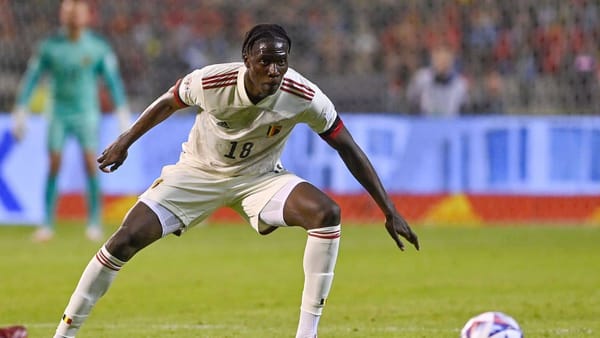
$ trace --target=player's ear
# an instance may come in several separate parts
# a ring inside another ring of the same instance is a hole
[[[242,55],[243,61],[246,67],[248,68],[249,66],[248,56],[247,53],[243,53]]]

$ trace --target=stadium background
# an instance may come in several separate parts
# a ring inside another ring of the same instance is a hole
[[[239,60],[242,34],[256,22],[277,21],[287,28],[293,40],[291,65],[319,85],[348,119],[376,117],[393,122],[372,144],[386,145],[396,134],[409,133],[412,138],[405,143],[417,153],[422,149],[476,147],[479,141],[488,162],[472,167],[488,184],[478,190],[465,183],[472,171],[448,173],[454,160],[470,164],[477,152],[462,151],[434,152],[441,158],[437,164],[450,178],[426,190],[428,180],[436,182],[437,176],[422,178],[424,187],[412,189],[395,188],[391,190],[401,210],[412,220],[436,223],[543,222],[600,223],[600,155],[600,120],[593,115],[597,111],[598,51],[600,32],[600,13],[594,1],[577,0],[513,1],[342,1],[338,2],[290,1],[284,3],[264,1],[196,1],[182,0],[131,2],[111,0],[92,2],[94,10],[93,27],[113,44],[119,59],[132,110],[137,112],[190,69],[216,62]],[[0,111],[11,111],[19,80],[36,43],[57,26],[57,1],[22,1],[0,0]],[[418,68],[428,63],[428,51],[440,42],[450,46],[458,55],[457,66],[469,81],[470,103],[459,118],[449,120],[423,118],[411,110],[405,99],[406,84]],[[31,153],[43,148],[43,120],[33,122],[40,133],[30,133],[29,143],[17,145],[4,137],[2,188],[3,219],[18,220],[23,211],[12,209],[7,188],[28,201],[36,198],[31,187],[37,181],[29,176]],[[381,217],[366,198],[351,188],[333,189],[322,176],[337,174],[326,170],[311,174],[311,178],[333,192],[343,205],[344,215],[357,219]],[[85,212],[76,178],[78,165],[66,158],[68,172],[62,174],[61,218],[81,218]],[[119,181],[137,181],[153,158],[155,166],[177,159],[170,148],[152,143],[153,155],[141,150]],[[428,162],[395,157],[375,161],[379,171],[389,166],[410,169],[394,171],[385,179],[386,185],[396,187],[403,174],[414,171],[435,172],[427,169]],[[134,200],[134,194],[107,191],[105,209],[107,222],[117,222]],[[31,104],[32,111],[42,112],[47,93],[42,85]],[[447,138],[435,139],[431,130],[450,131]],[[480,102],[499,102],[494,111],[484,109]],[[30,174],[36,177],[43,177],[43,155],[39,155],[41,169]],[[514,143],[523,144],[527,151],[511,152]],[[365,123],[357,123],[352,132],[363,133]],[[185,125],[185,112],[180,121],[163,128]],[[9,125],[8,116],[3,117],[4,136]],[[108,113],[112,108],[107,98],[103,106]],[[103,138],[107,143],[113,135],[109,130]],[[107,129],[113,123],[107,115]],[[368,149],[372,156],[379,148]],[[70,159],[78,156],[72,149]],[[396,133],[390,126],[399,125]],[[157,148],[166,153],[155,154]]]

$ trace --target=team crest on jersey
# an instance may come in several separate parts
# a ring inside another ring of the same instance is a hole
[[[270,125],[267,131],[267,137],[271,137],[276,135],[281,131],[282,127],[281,125]]]

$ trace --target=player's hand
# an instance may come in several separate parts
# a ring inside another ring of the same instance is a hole
[[[414,245],[417,250],[420,248],[417,236],[412,230],[405,219],[400,215],[400,214],[396,213],[392,216],[387,217],[385,225],[386,229],[392,238],[396,243],[400,250],[404,251],[404,245],[400,239],[399,235],[403,237],[407,240]]]
[[[24,107],[17,107],[12,114],[12,125],[11,132],[13,136],[17,141],[21,141],[25,135],[26,129],[26,122],[28,113]]]
[[[117,140],[106,148],[97,159],[97,161],[99,164],[99,169],[104,172],[107,173],[113,172],[119,168],[123,163],[126,159],[128,155],[127,147],[119,138]]]

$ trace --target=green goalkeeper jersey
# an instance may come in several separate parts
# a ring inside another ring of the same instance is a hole
[[[27,106],[39,79],[44,74],[49,75],[51,95],[50,110],[50,116],[57,118],[76,119],[80,116],[85,119],[93,115],[100,115],[100,105],[98,91],[98,77],[102,78],[112,96],[115,107],[121,107],[127,104],[122,81],[119,75],[117,59],[109,44],[105,40],[88,30],[84,30],[77,41],[70,40],[62,28],[58,33],[48,38],[41,43],[36,54],[31,59],[21,85],[21,89],[16,101],[17,106]]]

